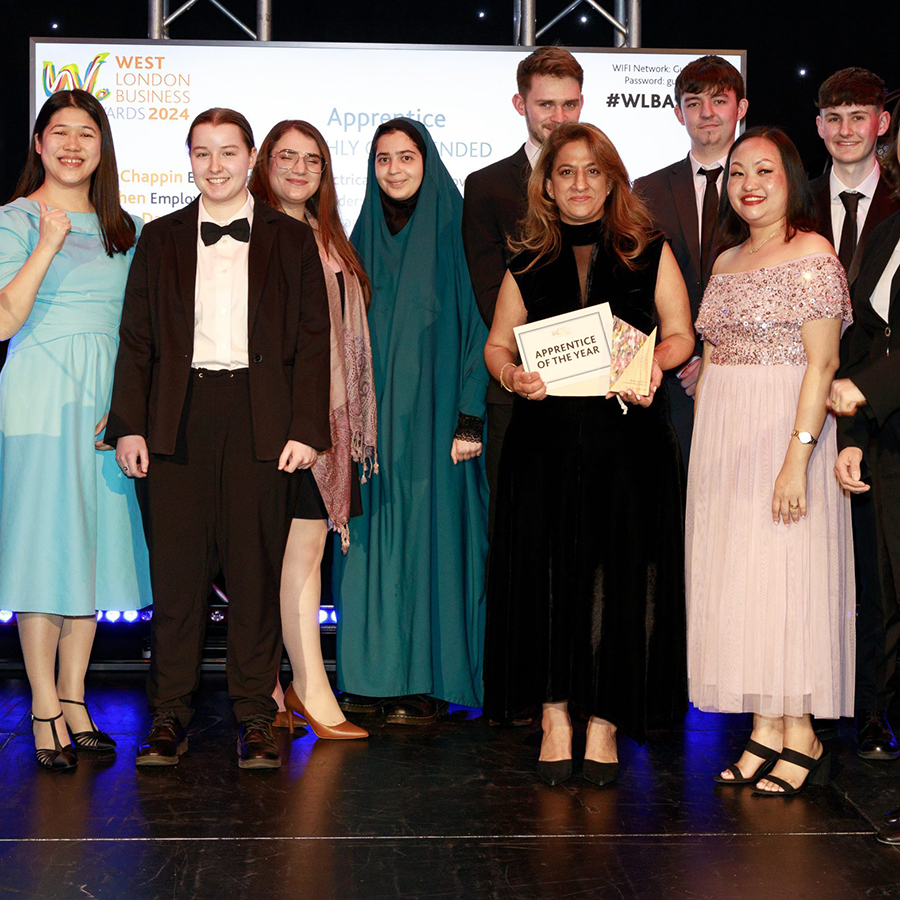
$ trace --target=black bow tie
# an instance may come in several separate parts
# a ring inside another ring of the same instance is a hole
[[[232,221],[229,225],[221,226],[212,222],[200,222],[200,235],[204,245],[208,246],[217,243],[223,236],[228,235],[237,241],[248,242],[250,238],[251,229],[249,221],[246,217]]]

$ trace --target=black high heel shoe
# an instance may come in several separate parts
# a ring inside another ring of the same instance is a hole
[[[539,760],[537,764],[537,772],[540,778],[546,783],[551,786],[556,786],[570,779],[572,775],[572,758],[554,761],[543,761]]]
[[[77,749],[87,751],[108,751],[115,750],[117,746],[116,742],[107,734],[98,730],[92,718],[85,702],[60,699],[58,702],[82,706],[87,714],[93,730],[76,733],[72,732],[72,738]]]
[[[31,717],[32,722],[46,722],[51,724],[51,729],[53,734],[55,749],[48,749],[36,748],[36,757],[40,767],[54,771],[66,771],[73,770],[77,765],[77,759],[72,744],[67,744],[64,748],[60,742],[55,722],[64,716],[61,711],[57,716],[47,719],[36,717],[32,712]]]
[[[619,763],[605,763],[589,759],[585,759],[583,764],[582,775],[584,779],[598,786],[603,787],[613,783],[617,780],[619,771]]]
[[[794,787],[784,779],[768,774],[765,778],[781,787],[783,791],[770,791],[758,788],[754,789],[753,794],[757,796],[776,797],[792,796],[799,793],[810,784],[825,785],[831,781],[831,754],[825,750],[820,758],[816,759],[788,748],[784,748],[779,757],[787,762],[808,769],[808,775],[798,787]]]
[[[725,778],[720,774],[715,774],[714,779],[717,783],[727,785],[742,785],[755,784],[762,778],[766,777],[777,761],[779,756],[779,751],[765,746],[754,740],[749,739],[744,750],[764,760],[750,777],[745,777],[736,764],[729,765],[727,769],[734,777],[730,779]]]

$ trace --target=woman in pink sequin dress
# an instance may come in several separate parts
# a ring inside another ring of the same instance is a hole
[[[701,711],[754,713],[753,733],[742,756],[715,779],[724,784],[756,784],[756,793],[773,796],[795,793],[808,782],[827,782],[830,760],[813,732],[810,714],[827,719],[853,714],[854,664],[854,594],[849,507],[832,473],[836,452],[834,419],[826,413],[826,400],[838,360],[839,337],[851,314],[846,278],[830,244],[812,231],[810,200],[801,161],[791,141],[779,129],[749,129],[732,147],[727,168],[727,201],[723,201],[718,224],[729,248],[718,258],[695,325],[705,342],[688,484],[686,551],[690,699]]]

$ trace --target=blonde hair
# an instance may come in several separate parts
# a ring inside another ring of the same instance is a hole
[[[544,143],[528,183],[528,210],[521,227],[521,236],[518,240],[510,239],[509,246],[513,252],[528,251],[536,256],[522,271],[550,263],[558,256],[561,246],[560,212],[556,203],[547,192],[547,185],[561,150],[570,143],[585,142],[594,161],[606,177],[610,189],[603,210],[607,240],[616,256],[624,265],[633,270],[639,267],[637,260],[656,233],[649,213],[642,199],[632,192],[627,171],[614,145],[600,129],[587,123],[569,122],[558,126]]]

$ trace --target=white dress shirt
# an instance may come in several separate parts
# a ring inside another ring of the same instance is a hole
[[[832,167],[829,179],[829,184],[831,200],[831,219],[835,250],[840,253],[840,242],[846,211],[843,203],[840,198],[841,192],[859,193],[860,197],[857,209],[857,242],[862,232],[870,205],[880,177],[880,167],[877,162],[873,160],[874,169],[869,176],[855,188],[849,188],[841,181]]]
[[[534,143],[530,136],[529,136],[524,145],[525,152],[532,169],[533,169],[542,147]]]
[[[254,200],[248,191],[246,202],[236,214],[224,221],[217,221],[208,213],[201,198],[199,206],[197,244],[197,267],[195,287],[194,341],[192,367],[217,370],[245,368],[249,366],[248,343],[248,270],[249,242],[238,241],[226,235],[214,244],[206,246],[199,235],[202,222],[214,222],[222,227],[237,219],[247,218],[252,228]]]
[[[889,322],[889,315],[891,295],[891,290],[893,279],[900,265],[900,241],[898,241],[891,256],[886,265],[880,278],[876,285],[870,298],[870,302],[874,310],[885,322]]]
[[[689,157],[692,170],[698,221],[698,235],[702,235],[702,217],[703,201],[707,184],[705,171],[719,166],[722,170],[717,178],[716,185],[720,198],[724,177],[724,168],[728,157],[728,153],[719,160],[710,164],[702,164],[695,159],[692,152]]]

